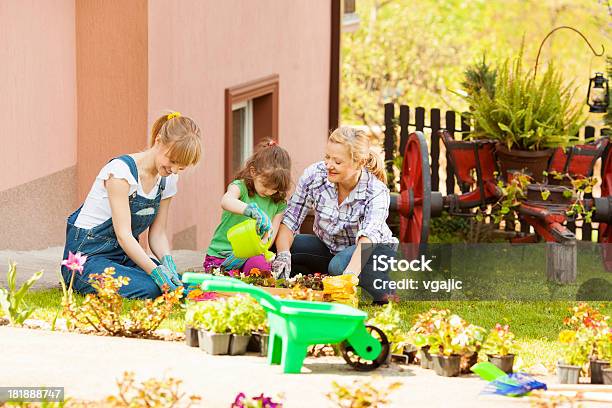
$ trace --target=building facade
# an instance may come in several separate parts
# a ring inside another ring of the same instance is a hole
[[[179,192],[171,206],[169,233],[175,249],[205,249],[221,215],[220,200],[231,175],[259,138],[272,136],[291,153],[295,180],[307,165],[322,158],[327,132],[337,123],[339,18],[340,2],[335,0],[241,0],[129,0],[9,0],[0,2],[0,124],[1,159],[0,164],[0,249],[27,250],[63,245],[66,218],[85,198],[99,169],[114,156],[146,149],[151,123],[166,110],[177,110],[195,119],[202,129],[204,150],[203,161],[195,168],[186,170],[179,180]]]

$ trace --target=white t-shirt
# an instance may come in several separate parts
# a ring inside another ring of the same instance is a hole
[[[161,178],[160,176],[157,182],[151,190],[149,194],[145,194],[140,183],[135,179],[130,171],[129,166],[123,161],[119,159],[114,159],[105,165],[98,174],[78,216],[75,223],[76,227],[87,229],[92,228],[103,223],[112,216],[110,204],[105,186],[104,181],[109,179],[111,174],[115,178],[124,179],[130,184],[129,196],[135,192],[139,195],[153,200],[157,195]],[[164,191],[162,193],[162,199],[168,198],[174,196],[177,191],[177,187],[178,175],[172,174],[166,177],[166,183]]]

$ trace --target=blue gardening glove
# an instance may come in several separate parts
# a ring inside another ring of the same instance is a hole
[[[225,251],[220,253],[221,256],[225,258],[225,259],[221,265],[222,268],[227,271],[240,269],[243,266],[247,259],[243,258],[238,258],[230,251]]]
[[[165,292],[164,285],[168,285],[167,291],[172,291],[176,290],[178,286],[174,284],[171,278],[172,273],[169,268],[163,265],[160,265],[153,269],[150,275],[154,281],[158,286],[162,292]]]
[[[287,279],[290,277],[291,267],[291,253],[288,251],[280,251],[276,256],[272,264],[272,270],[273,276],[277,279],[282,278]]]
[[[171,273],[171,281],[177,286],[182,286],[183,284],[181,279],[179,275],[178,274],[175,262],[171,255],[166,255],[162,257],[162,265],[163,265],[169,269]]]
[[[271,228],[271,223],[270,219],[266,213],[260,209],[256,203],[249,203],[243,213],[246,216],[256,220],[257,232],[260,236],[264,236]]]

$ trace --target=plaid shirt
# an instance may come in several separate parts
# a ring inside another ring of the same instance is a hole
[[[315,213],[314,228],[315,235],[324,242],[329,249],[334,254],[352,245],[362,236],[369,238],[373,243],[397,243],[386,223],[388,215],[390,196],[387,186],[364,168],[358,183],[341,205],[338,205],[338,194],[336,186],[328,180],[327,170],[324,162],[319,162],[312,165],[305,170],[299,181],[295,191],[290,199],[282,222],[296,234],[306,216],[309,209],[313,208]]]

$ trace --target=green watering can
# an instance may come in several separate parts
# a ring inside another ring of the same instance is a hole
[[[249,258],[263,254],[269,263],[274,257],[274,253],[268,250],[271,244],[271,239],[264,243],[257,232],[255,220],[249,219],[233,226],[227,231],[227,237],[232,247],[232,251],[237,258]]]

